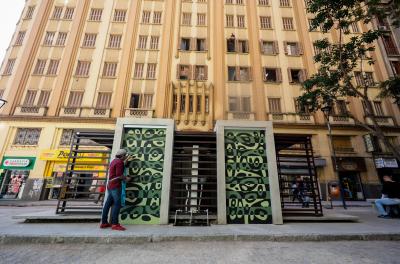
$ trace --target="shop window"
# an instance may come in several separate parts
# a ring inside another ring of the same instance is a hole
[[[27,145],[31,146],[38,145],[39,137],[40,139],[41,129],[39,128],[18,128],[17,131],[14,141],[13,145]]]

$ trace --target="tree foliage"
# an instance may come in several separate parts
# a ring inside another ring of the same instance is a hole
[[[354,116],[348,115],[355,120],[356,124],[363,127],[383,141],[392,152],[400,159],[400,153],[387,141],[374,113],[371,101],[371,89],[381,89],[380,97],[392,97],[396,102],[400,102],[399,78],[394,78],[379,85],[372,82],[363,69],[368,65],[373,65],[375,61],[371,54],[375,51],[376,42],[383,33],[379,30],[373,28],[370,24],[375,17],[392,16],[393,12],[389,14],[387,8],[383,9],[380,0],[308,0],[307,11],[314,16],[310,31],[318,28],[324,33],[329,33],[335,30],[339,39],[334,43],[330,42],[328,38],[320,39],[314,43],[317,53],[314,60],[318,67],[317,72],[303,83],[303,94],[299,99],[299,104],[308,107],[311,111],[315,111],[327,105],[332,106],[335,102],[344,98],[353,97],[360,98],[364,103],[366,117],[370,118],[372,125],[366,124],[364,120],[359,120]],[[363,24],[368,30],[358,34],[351,34],[349,29],[354,23]],[[358,82],[354,82],[355,72],[359,73]],[[400,0],[394,0],[398,6]]]

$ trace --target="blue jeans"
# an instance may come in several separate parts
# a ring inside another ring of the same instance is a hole
[[[121,207],[121,190],[120,188],[112,190],[108,190],[108,195],[103,207],[102,214],[102,224],[110,223],[108,221],[108,215],[111,207],[112,205],[111,218],[111,224],[115,225],[118,224],[119,220],[119,215]]]
[[[379,215],[388,215],[384,207],[384,205],[388,206],[393,205],[400,205],[400,199],[382,198],[383,199],[379,199],[375,200],[375,204],[379,213]]]

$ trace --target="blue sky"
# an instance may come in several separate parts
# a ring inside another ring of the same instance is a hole
[[[10,43],[11,39],[16,27],[16,23],[17,23],[24,6],[25,0],[0,0],[0,26],[1,24],[0,33],[0,63],[3,61],[6,51]]]

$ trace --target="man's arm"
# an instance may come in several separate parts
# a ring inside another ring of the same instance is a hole
[[[120,179],[125,180],[124,171],[124,163],[122,162],[118,162],[116,165],[116,177]]]

